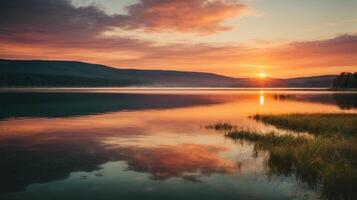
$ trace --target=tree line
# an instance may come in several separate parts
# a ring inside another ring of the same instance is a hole
[[[83,77],[62,75],[40,74],[32,73],[34,74],[28,73],[12,73],[0,72],[0,87],[110,87],[131,86],[139,83],[136,81],[125,79],[109,79],[105,78]]]
[[[336,88],[357,88],[357,72],[353,73],[347,72],[342,72],[341,74],[337,76],[333,82],[333,87]]]

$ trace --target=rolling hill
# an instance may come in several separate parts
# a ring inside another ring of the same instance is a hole
[[[8,60],[0,59],[0,86],[3,87],[110,87],[133,86],[168,87],[260,87],[260,83],[254,79],[242,78],[236,78],[210,73],[177,71],[157,70],[118,69],[103,65],[86,63],[73,61],[54,61],[32,60]],[[331,75],[321,76],[286,79],[267,79],[265,86],[272,87],[330,87],[332,80],[337,76]]]

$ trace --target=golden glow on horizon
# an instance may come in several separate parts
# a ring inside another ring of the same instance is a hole
[[[267,74],[263,72],[261,72],[258,74],[259,78],[264,79],[267,77]]]

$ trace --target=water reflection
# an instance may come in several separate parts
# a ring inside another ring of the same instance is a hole
[[[260,92],[260,96],[259,100],[260,106],[264,106],[265,100],[264,96],[264,92],[262,89]]]
[[[199,105],[205,105],[226,102],[224,98],[217,99],[211,96],[197,95],[174,95],[156,94],[152,95],[144,94],[133,94],[103,93],[99,94],[95,93],[70,93],[66,92],[62,93],[46,92],[27,93],[9,92],[4,93],[0,93],[0,118],[19,117],[67,117],[72,116],[96,114],[119,111],[154,109],[163,109],[179,107],[185,107]]]
[[[84,171],[88,172],[98,170],[99,166],[110,161],[126,161],[129,170],[150,173],[155,180],[164,180],[175,177],[197,182],[201,176],[208,176],[214,173],[224,174],[231,173],[235,170],[235,164],[232,160],[219,156],[220,153],[227,152],[229,148],[217,145],[190,144],[145,146],[123,145],[115,146],[100,142],[109,136],[97,136],[93,135],[77,134],[73,135],[69,138],[65,137],[61,138],[54,138],[51,134],[35,135],[30,138],[19,138],[21,137],[3,139],[0,143],[1,151],[0,170],[1,182],[0,193],[12,193],[24,190],[27,185],[35,183],[44,183],[67,178],[71,172],[80,171]]]
[[[141,172],[149,172],[154,179],[164,180],[175,177],[179,177],[191,181],[200,181],[199,178],[205,176],[209,176],[215,173],[223,174],[232,173],[235,169],[235,163],[231,160],[220,157],[219,153],[225,152],[229,150],[228,148],[219,146],[210,145],[188,144],[181,144],[179,145],[162,145],[154,148],[148,147],[137,147],[118,149],[124,157],[123,159],[127,162],[130,170]]]
[[[333,96],[336,103],[341,109],[349,110],[350,109],[356,109],[357,107],[357,95],[355,94],[339,94],[341,95],[334,94],[334,96]]]
[[[348,110],[355,109],[357,108],[357,94],[355,93],[347,94],[349,93],[333,93],[329,95],[304,94],[276,94],[274,95],[274,99],[280,101],[293,101],[306,102],[310,102],[324,104],[336,105],[340,108],[344,110]]]
[[[301,185],[293,178],[270,180],[263,176],[265,172],[264,165],[265,154],[254,154],[254,145],[243,142],[237,143],[200,127],[220,121],[228,121],[243,127],[267,131],[276,130],[276,128],[262,124],[246,117],[255,113],[295,112],[303,111],[314,112],[341,112],[336,103],[326,103],[325,99],[333,99],[333,93],[314,94],[296,93],[290,95],[297,98],[283,100],[273,97],[281,92],[254,91],[250,92],[229,93],[165,94],[88,93],[1,93],[0,128],[0,198],[5,199],[19,198],[30,199],[36,195],[36,199],[41,199],[41,193],[50,190],[64,189],[56,194],[59,199],[74,196],[80,192],[75,189],[71,190],[66,187],[80,188],[88,193],[89,197],[99,193],[90,189],[103,186],[103,191],[113,194],[120,191],[113,186],[121,187],[132,186],[126,189],[131,193],[119,193],[128,199],[145,194],[140,189],[148,184],[161,188],[160,194],[166,194],[173,199],[181,199],[178,192],[169,192],[171,187],[193,197],[221,198],[232,199],[250,197],[254,199],[283,199],[295,195],[296,191],[303,195],[307,193],[311,196],[315,193]],[[350,98],[356,100],[356,94],[351,94]],[[96,174],[94,178],[90,179],[92,173]],[[84,184],[84,179],[92,182]]]

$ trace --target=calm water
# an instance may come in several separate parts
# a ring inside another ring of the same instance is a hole
[[[264,132],[275,130],[284,135],[288,132],[253,121],[247,116],[259,113],[334,112],[357,112],[357,93],[337,93],[315,90],[274,90],[192,89],[112,89],[15,90],[1,90],[0,99],[0,199],[153,199],[315,199],[319,197],[318,193],[292,176],[267,176],[264,163],[267,155],[263,153],[257,154],[251,144],[235,142],[214,131],[206,130],[203,126],[219,122],[230,122],[244,128],[248,128]]]

